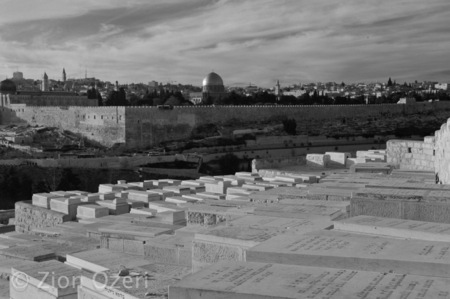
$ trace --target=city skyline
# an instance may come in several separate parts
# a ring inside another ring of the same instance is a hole
[[[450,30],[446,21],[450,15],[450,4],[444,0],[427,3],[415,0],[395,1],[342,1],[338,4],[327,1],[217,1],[195,0],[187,2],[179,0],[161,1],[78,1],[74,3],[67,1],[8,1],[4,1],[0,16],[0,75],[10,77],[15,70],[23,71],[26,78],[40,78],[45,71],[52,79],[58,79],[64,66],[68,77],[84,77],[86,69],[89,76],[122,83],[157,81],[199,85],[202,78],[212,70],[220,74],[228,85],[239,83],[251,83],[266,87],[273,86],[277,79],[288,84],[301,82],[328,81],[386,81],[388,77],[396,78],[398,82],[420,80],[450,81],[450,69],[444,65],[450,42],[446,38]]]

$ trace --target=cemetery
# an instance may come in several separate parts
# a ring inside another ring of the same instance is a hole
[[[252,172],[238,172],[233,175],[204,176],[194,180],[149,180],[137,182],[119,181],[115,184],[100,184],[96,193],[73,190],[63,190],[34,194],[30,200],[16,203],[15,210],[1,211],[0,240],[0,298],[24,299],[35,298],[123,299],[150,298],[186,299],[201,298],[313,298],[343,299],[348,298],[450,298],[450,186],[435,183],[435,173],[431,171],[400,168],[389,160],[385,150],[359,152],[356,158],[347,153],[330,152],[307,157],[308,167],[303,170],[263,169]]]

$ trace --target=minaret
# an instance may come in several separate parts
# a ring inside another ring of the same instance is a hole
[[[49,90],[49,86],[48,77],[45,71],[44,73],[41,87],[41,91],[47,91]]]
[[[117,80],[115,83],[115,90],[118,91],[119,91],[119,85]]]
[[[278,79],[277,81],[277,85],[275,87],[275,94],[277,101],[279,101],[281,97],[281,89],[280,84]]]
[[[64,68],[63,67],[62,78],[64,84],[66,81],[66,73]]]

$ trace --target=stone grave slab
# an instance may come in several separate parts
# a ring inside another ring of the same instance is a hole
[[[174,196],[174,193],[171,191],[160,189],[153,189],[145,191],[152,194],[158,194],[160,196],[160,200],[164,201],[166,197],[170,196]]]
[[[117,269],[121,266],[128,268],[132,268],[145,265],[151,263],[142,257],[132,255],[119,252],[116,252],[103,248],[100,249],[90,250],[67,255],[66,264],[76,268],[90,271],[95,272],[100,272],[104,271]]]
[[[216,200],[223,200],[225,199],[225,195],[223,193],[205,192],[200,192],[202,193],[197,193],[196,195]]]
[[[77,217],[80,218],[98,218],[102,217],[110,215],[109,214],[109,209],[106,207],[101,206],[97,205],[81,205],[77,207]]]
[[[188,198],[180,196],[169,196],[171,197],[166,197],[165,202],[176,204],[180,204],[193,203],[197,202],[198,200],[190,198]]]
[[[216,264],[199,272],[184,278],[176,284],[169,287],[169,299],[187,299],[212,298],[245,299],[265,298],[276,299],[322,298],[333,299],[362,298],[366,299],[377,298],[395,299],[407,296],[408,299],[431,298],[447,298],[449,294],[448,287],[449,279],[375,272],[313,267],[308,267],[289,265],[242,262],[226,262]]]
[[[153,262],[165,264],[181,265],[191,267],[192,263],[192,238],[169,235],[161,235],[154,238],[146,240],[145,244],[143,245],[144,249],[144,253],[145,257]]]
[[[98,228],[98,231],[102,233],[106,233],[114,235],[121,235],[139,237],[146,237],[151,238],[163,234],[170,234],[174,232],[169,229],[160,228],[152,227],[146,227],[133,225],[121,224],[115,224],[108,226],[103,226]]]
[[[286,218],[312,218],[321,219],[327,221],[335,220],[347,217],[347,213],[343,211],[339,208],[317,205],[308,205],[286,204],[278,204],[280,205],[264,206],[256,206],[252,212],[256,215],[261,215]]]
[[[90,273],[83,273],[80,280],[80,285],[78,289],[78,299],[109,299],[107,298],[121,299],[156,298],[161,299],[168,298],[168,286],[177,282],[185,276],[189,274],[189,270],[187,267],[172,265],[150,264],[134,268],[130,270],[130,275],[122,277],[118,277],[116,272],[112,271],[105,271],[103,275],[97,275]],[[104,285],[106,287],[97,287]],[[117,283],[111,284],[115,281]]]
[[[129,206],[127,202],[125,200],[115,198],[117,199],[110,200],[106,200],[98,201],[97,204],[103,207],[104,207],[108,208],[110,216],[111,215],[119,215],[124,214],[129,212]]]
[[[252,248],[247,251],[247,261],[252,261],[301,265],[305,266],[328,267],[380,272],[445,277],[450,277],[450,274],[447,269],[450,262],[450,243],[400,239],[365,235],[325,230],[299,235],[288,236],[281,235],[274,237]]]
[[[334,222],[334,229],[344,231],[355,233],[360,233],[401,238],[407,238],[431,241],[450,242],[450,224],[418,221],[401,219],[387,218],[361,215],[352,218],[340,220]]]
[[[52,198],[50,201],[50,206],[51,210],[62,213],[68,215],[68,216],[70,220],[74,220],[76,219],[78,206],[86,204],[87,203],[81,202],[81,198]]]
[[[50,200],[53,198],[57,198],[61,196],[59,196],[54,194],[46,193],[37,193],[32,195],[32,203],[33,205],[48,209],[50,209]]]
[[[179,186],[167,186],[163,187],[163,190],[166,190],[172,192],[177,195],[189,194],[191,193],[191,189],[189,187],[185,186],[177,185]]]
[[[202,232],[196,233],[193,242],[193,249],[192,262],[193,270],[196,271],[202,268],[222,260],[237,261],[245,261],[247,250],[255,246],[280,234],[301,234],[326,228],[330,226],[330,222],[312,221],[305,219],[287,219],[274,217],[256,216],[250,215],[228,222],[226,226],[218,226]]]
[[[76,298],[77,294],[77,287],[79,283],[79,279],[80,271],[57,261],[49,261],[33,265],[21,265],[13,267],[11,271],[12,275],[15,278],[10,280],[10,296],[15,299],[38,298],[42,299],[47,298],[51,299],[60,298]]]
[[[130,214],[144,215],[148,217],[154,217],[156,215],[157,211],[153,209],[145,208],[133,208],[130,210]]]

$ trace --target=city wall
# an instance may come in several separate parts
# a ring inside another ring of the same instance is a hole
[[[311,127],[323,125],[324,121],[352,119],[382,118],[391,119],[401,115],[405,115],[450,109],[450,102],[435,102],[431,103],[420,103],[408,105],[392,104],[375,105],[293,106],[183,106],[168,110],[163,110],[156,107],[77,107],[73,106],[63,107],[35,107],[18,104],[0,108],[0,124],[19,123],[25,123],[55,127],[81,134],[87,138],[107,146],[117,143],[125,143],[130,148],[141,148],[155,146],[162,142],[189,138],[193,130],[204,124],[228,125],[238,124],[251,127],[253,123],[274,121],[280,123],[287,118],[295,119],[298,127]]]
[[[107,146],[111,146],[116,143],[125,143],[125,107],[82,107],[78,106],[58,107],[54,106],[50,107],[45,107],[27,106],[24,104],[13,105],[9,108],[1,108],[1,113],[0,124],[8,124],[12,123],[16,124],[27,123],[31,125],[37,125],[55,127],[81,134],[88,139]]]
[[[436,102],[432,103],[419,103],[412,105],[389,104],[377,105],[339,105],[331,106],[327,105],[309,106],[218,106],[214,107],[208,106],[189,106],[175,107],[171,110],[163,110],[153,107],[126,107],[126,140],[127,146],[136,148],[152,146],[164,141],[184,139],[189,137],[196,127],[206,124],[215,124],[220,127],[220,125],[235,124],[249,125],[260,122],[275,121],[280,122],[287,118],[295,119],[298,127],[310,127],[322,125],[323,121],[351,119],[365,119],[373,117],[378,118],[393,118],[399,115],[408,115],[422,112],[437,111],[450,108],[450,102]]]

